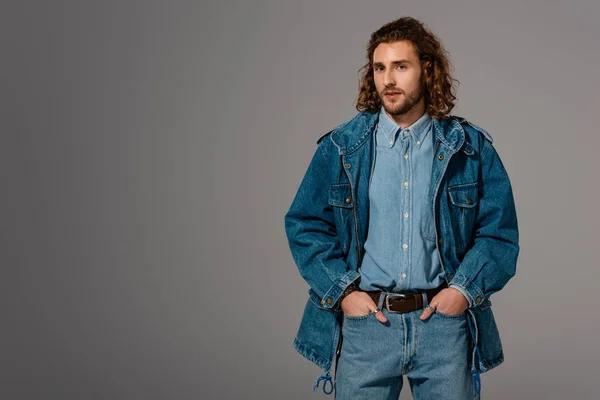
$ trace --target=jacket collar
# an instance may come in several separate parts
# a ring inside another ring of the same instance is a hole
[[[371,113],[364,111],[359,113],[350,120],[334,129],[331,135],[331,140],[338,149],[340,155],[351,153],[363,145],[372,136],[379,117],[379,112]],[[460,149],[467,154],[473,154],[474,150],[472,146],[465,140],[465,133],[463,128],[457,117],[451,115],[441,120],[433,118],[434,131],[437,139],[454,153]]]

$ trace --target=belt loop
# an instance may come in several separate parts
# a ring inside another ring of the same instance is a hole
[[[383,291],[381,291],[378,302],[377,307],[382,310],[383,308],[384,301],[386,296],[387,296],[387,293]]]

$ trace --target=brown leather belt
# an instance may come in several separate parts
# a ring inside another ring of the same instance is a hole
[[[423,293],[425,293],[429,303],[433,297],[443,289],[448,287],[446,282],[438,287],[419,293],[385,293],[385,297],[383,300],[382,307],[386,308],[389,312],[400,313],[415,311],[421,309],[423,309],[424,305]],[[384,292],[382,291],[365,291],[373,300],[378,306],[380,297]]]

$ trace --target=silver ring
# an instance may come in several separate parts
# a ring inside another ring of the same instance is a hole
[[[427,308],[431,309],[434,314],[436,312],[436,308],[431,306],[429,303],[426,307]]]
[[[375,310],[371,311],[374,315],[375,314],[380,311],[382,311],[377,307],[376,306]]]

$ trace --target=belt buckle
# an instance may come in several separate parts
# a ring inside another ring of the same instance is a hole
[[[400,312],[398,311],[394,311],[390,309],[390,302],[389,304],[390,299],[395,299],[397,298],[402,300],[410,296],[410,295],[398,293],[391,293],[386,295],[385,302],[386,309],[390,312]]]

